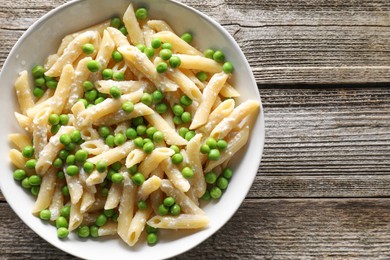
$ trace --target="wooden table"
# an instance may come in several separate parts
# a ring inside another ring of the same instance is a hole
[[[213,236],[194,249],[176,259],[277,259],[320,258],[338,259],[355,258],[390,258],[390,89],[388,85],[390,78],[390,2],[386,0],[345,1],[331,0],[307,0],[303,1],[283,0],[185,0],[184,2],[217,20],[233,35],[249,60],[256,78],[263,103],[266,119],[266,143],[262,162],[255,182],[245,201],[229,223]],[[51,246],[36,235],[20,221],[0,194],[0,259],[73,259],[72,257]],[[62,0],[0,0],[0,68],[14,43],[37,18],[66,1]]]

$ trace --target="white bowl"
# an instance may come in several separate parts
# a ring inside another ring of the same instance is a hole
[[[209,228],[195,232],[172,232],[168,235],[161,234],[159,243],[151,248],[142,242],[133,248],[128,247],[118,238],[79,240],[75,234],[71,234],[68,240],[58,240],[55,228],[51,225],[45,223],[30,213],[35,199],[20,187],[20,184],[14,181],[12,175],[13,168],[8,158],[8,152],[11,146],[7,140],[8,133],[22,132],[14,117],[14,111],[18,109],[13,87],[14,82],[19,72],[26,69],[30,71],[33,66],[43,62],[48,55],[56,52],[62,38],[67,34],[90,26],[117,15],[121,16],[131,1],[125,0],[81,0],[67,3],[46,14],[27,30],[14,47],[5,62],[0,77],[2,92],[0,104],[0,117],[3,122],[0,132],[1,139],[0,152],[0,163],[2,170],[0,177],[0,184],[2,192],[10,205],[16,213],[26,224],[40,236],[53,245],[70,254],[87,259],[109,259],[114,256],[116,260],[125,259],[158,259],[171,257],[184,252],[194,247],[212,235],[228,221],[240,206],[254,181],[261,158],[264,144],[264,116],[261,110],[252,129],[248,143],[235,159],[232,165],[235,172],[234,176],[227,190],[219,201],[210,203],[203,208],[210,219]],[[193,33],[196,47],[202,50],[210,47],[222,50],[235,67],[233,84],[242,95],[242,100],[253,99],[260,101],[258,89],[247,60],[231,35],[215,21],[194,9],[179,3],[167,0],[133,0],[134,6],[147,6],[151,17],[166,20],[179,35],[187,30]]]

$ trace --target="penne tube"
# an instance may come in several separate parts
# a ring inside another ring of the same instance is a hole
[[[95,125],[111,125],[120,123],[124,121],[127,121],[131,119],[136,117],[150,115],[155,113],[154,110],[153,110],[144,104],[142,103],[138,103],[134,105],[134,111],[130,113],[128,113],[122,110],[117,110],[119,111],[107,115],[92,123]]]
[[[112,209],[116,208],[119,204],[121,197],[123,185],[118,183],[113,183],[110,188],[108,194],[106,202],[104,208],[106,210]]]
[[[188,78],[194,82],[197,87],[201,90],[203,90],[205,86],[204,85],[196,76],[191,70],[180,68],[180,69]]]
[[[202,164],[200,154],[199,152],[200,150],[202,138],[202,134],[196,134],[188,143],[186,149],[186,153],[191,166],[194,171],[194,176],[191,178],[189,180],[191,186],[190,190],[193,190],[197,198],[200,198],[205,193],[207,186],[203,172]]]
[[[91,208],[95,201],[95,193],[92,192],[88,190],[85,190],[83,194],[81,200],[80,209],[80,213],[83,214],[87,212]]]
[[[128,32],[128,37],[130,42],[134,45],[141,44],[145,44],[145,42],[143,36],[142,30],[141,30],[133,9],[133,4],[130,4],[125,12],[123,16],[123,22]]]
[[[211,59],[199,56],[196,56],[184,54],[178,54],[176,55],[180,58],[181,62],[180,68],[187,69],[198,70],[211,73],[220,73],[222,70],[222,66],[218,63],[215,61]]]
[[[71,201],[72,204],[76,204],[79,202],[83,195],[83,185],[82,185],[78,175],[74,176],[71,176],[66,173],[66,167],[64,167],[63,172],[64,170],[66,182],[68,187]]]
[[[50,221],[55,221],[60,214],[60,211],[64,204],[62,191],[61,191],[63,184],[63,182],[61,181],[57,181],[54,192],[52,196],[51,201],[49,208],[49,209],[51,213]]]
[[[117,228],[118,224],[116,222],[112,221],[108,221],[106,224],[100,227],[99,227],[98,231],[98,235],[99,237],[103,236],[116,235],[117,233]]]
[[[32,143],[29,137],[26,135],[25,134],[13,133],[14,134],[9,134],[8,137],[9,141],[11,141],[15,146],[19,148],[19,150],[23,150],[24,147],[28,146],[32,146]]]
[[[94,170],[89,176],[86,181],[86,185],[89,186],[91,186],[99,184],[103,182],[107,175],[107,171],[101,173],[96,170]]]
[[[144,160],[146,156],[146,153],[139,149],[135,149],[131,151],[126,158],[125,164],[127,168],[129,168],[137,164],[138,164]]]
[[[183,214],[178,215],[180,216],[158,216],[158,215],[153,217],[148,221],[147,222],[148,225],[155,228],[166,229],[198,229],[207,227],[208,223],[209,223],[209,219],[207,216],[203,215]]]
[[[107,151],[110,149],[108,145],[105,144],[103,140],[99,139],[96,139],[92,140],[86,141],[79,146],[84,150],[88,152],[88,154],[94,155],[98,155]]]
[[[146,222],[149,218],[149,217],[152,212],[152,209],[149,205],[148,208],[143,210],[138,210],[134,216],[131,222],[128,233],[128,240],[124,241],[127,243],[131,246],[133,246],[138,240],[141,233],[144,229]]]
[[[235,90],[227,81],[221,90],[220,93],[221,96],[229,98],[239,97],[240,95],[237,90]]]
[[[208,121],[204,126],[198,130],[206,136],[208,136],[210,133],[216,126],[219,123],[225,118],[226,118],[231,114],[234,109],[234,107],[235,103],[233,99],[228,99],[219,104],[210,114]]]
[[[155,33],[156,32],[152,29],[146,24],[144,24],[142,28],[142,32],[145,44],[145,46],[151,46],[151,41],[152,43],[153,36]]]
[[[178,168],[173,165],[170,158],[169,158],[162,161],[161,166],[170,181],[173,183],[176,188],[182,192],[187,192],[190,188],[190,184],[187,179],[184,178],[181,172]]]
[[[99,71],[94,75],[100,74],[101,71],[106,68],[110,61],[112,56],[112,52],[113,52],[115,48],[115,44],[111,37],[111,36],[107,30],[104,30],[102,39],[100,45],[98,49],[98,52],[95,60],[99,62],[100,66]]]
[[[202,52],[199,51],[195,48],[179,37],[179,36],[172,32],[168,31],[163,31],[156,33],[153,38],[158,38],[163,42],[168,42],[172,45],[172,49],[176,52],[178,53],[192,55],[196,55],[202,57],[204,56]]]
[[[170,69],[170,70],[166,72],[169,78],[178,84],[179,87],[182,91],[185,94],[193,100],[199,103],[202,102],[203,97],[201,92],[194,82],[189,79],[186,75],[179,70],[177,69]]]
[[[96,87],[99,92],[108,94],[110,93],[110,89],[113,85],[119,88],[122,94],[128,94],[138,90],[144,90],[149,84],[148,82],[144,81],[124,81],[104,80],[100,80],[95,83]]]
[[[15,82],[14,86],[16,91],[16,94],[21,112],[22,114],[26,115],[27,110],[32,107],[34,106],[34,101],[33,96],[30,85],[28,79],[28,74],[26,70],[23,70],[19,75]]]
[[[91,158],[90,158],[86,160],[96,165],[96,163],[102,160],[106,162],[108,166],[118,161],[120,161],[127,156],[128,153],[135,148],[133,141],[127,141],[127,142],[121,145],[107,151],[101,154]]]
[[[152,176],[143,183],[140,187],[138,191],[138,196],[139,200],[143,200],[144,201],[148,198],[151,193],[159,189],[161,185],[161,180],[160,178],[156,176]]]
[[[152,171],[157,168],[160,163],[161,162],[166,159],[171,157],[175,152],[171,149],[166,147],[160,147],[155,149],[154,149],[150,155],[146,156],[146,157],[143,162],[139,165],[138,170],[140,172],[144,175],[145,179],[147,179]]]
[[[228,117],[223,118],[223,120],[215,126],[210,135],[215,138],[219,139],[223,139],[231,130],[234,127],[247,116],[257,110],[260,104],[256,101],[252,100],[248,100],[238,106],[230,113]]]
[[[132,221],[135,209],[136,197],[135,199],[136,193],[136,188],[131,180],[127,174],[125,173],[123,183],[123,190],[118,211],[119,211],[118,223],[118,227],[117,232],[120,237],[128,244],[128,233],[130,225]]]
[[[22,129],[30,133],[34,132],[33,131],[33,127],[32,125],[33,123],[31,118],[16,112],[14,114],[16,119],[18,122],[18,123]]]
[[[154,30],[158,32],[163,31],[168,31],[173,32],[173,30],[165,21],[161,20],[149,20],[147,23],[148,26]]]
[[[214,75],[210,80],[203,92],[203,101],[198,108],[195,114],[192,122],[189,129],[195,129],[207,123],[211,109],[217,97],[219,92],[225,83],[228,77],[228,75],[223,72]]]
[[[50,170],[43,176],[42,181],[37,199],[33,207],[32,212],[34,214],[38,214],[41,210],[46,209],[50,206],[53,195],[56,187],[57,171],[55,168],[50,168]]]
[[[78,227],[79,227],[83,220],[83,216],[80,210],[81,201],[76,204],[71,204],[69,220],[69,224],[68,229],[70,232],[74,230]]]

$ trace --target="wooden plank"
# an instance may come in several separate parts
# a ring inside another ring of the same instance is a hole
[[[275,2],[267,1],[209,1],[197,1],[191,0],[183,2],[204,12],[222,24],[235,38],[245,54],[252,68],[257,81],[263,84],[277,84],[286,83],[319,84],[380,82],[390,82],[390,44],[387,40],[390,36],[388,28],[390,24],[389,14],[390,4],[386,0],[374,1],[361,1],[358,7],[352,4],[341,4],[337,1],[321,1],[317,0],[305,1],[295,5],[287,4],[281,0]],[[15,3],[10,0],[5,0],[5,5],[0,8],[0,66],[2,66],[7,53],[24,30],[42,15],[65,1],[20,1]]]
[[[300,200],[276,200],[247,200],[229,222],[213,236],[194,249],[176,258],[177,259],[251,259],[255,258],[280,259],[324,258],[343,259],[350,257],[375,259],[388,257],[390,253],[390,199]],[[10,210],[7,204],[0,203],[0,231],[0,248],[3,259],[25,259],[34,255],[34,259],[67,259],[76,259],[52,247],[36,235],[21,222]]]

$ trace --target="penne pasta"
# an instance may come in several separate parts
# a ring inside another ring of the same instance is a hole
[[[182,214],[179,216],[155,216],[151,218],[151,219],[147,221],[147,224],[155,228],[166,229],[195,229],[204,228],[208,225],[209,221],[209,219],[206,215],[202,215]]]

